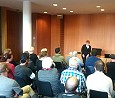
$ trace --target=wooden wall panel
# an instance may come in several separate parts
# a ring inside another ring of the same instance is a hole
[[[41,49],[43,48],[47,48],[50,55],[51,47],[51,16],[49,15],[37,14],[36,21],[36,40],[37,54],[39,54]]]
[[[64,15],[62,19],[60,19],[60,44],[61,54],[64,55]]]
[[[79,21],[78,17],[80,16],[77,15],[66,15],[64,19],[64,23],[65,21],[64,26],[64,54],[67,54],[71,51],[77,50],[78,51],[79,46],[78,48],[79,43],[78,45],[78,40],[80,39],[79,34]]]
[[[37,51],[37,38],[36,40],[37,36],[36,33],[37,35],[36,30],[36,24],[37,14],[33,13],[32,16],[32,46],[34,47],[34,51],[37,55],[38,54]]]
[[[60,47],[60,19],[56,16],[58,15],[52,15],[51,18],[51,56],[53,56],[55,52],[55,48],[58,47]]]
[[[2,41],[2,53],[3,51],[7,46],[7,8],[1,7],[1,31],[2,35],[1,33]]]
[[[14,58],[14,60],[19,60],[20,58],[20,56],[22,52],[22,14],[18,12],[13,11],[9,11],[8,9],[7,14],[7,47],[5,48],[11,48],[13,52]]]
[[[101,48],[103,49],[102,56],[105,53],[115,53],[115,49],[114,44],[115,44],[114,40],[115,36],[114,30],[115,32],[115,14],[92,14],[86,15],[80,14],[82,15],[66,15],[65,18],[64,35],[65,33],[64,39],[65,37],[64,46],[64,54],[67,54],[68,52],[76,50],[77,51],[81,51],[81,48],[84,43],[88,38],[91,42],[91,46],[95,48]]]

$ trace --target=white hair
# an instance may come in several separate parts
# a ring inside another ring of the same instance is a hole
[[[30,54],[34,52],[34,47],[30,47],[28,52],[30,53]]]
[[[42,61],[42,67],[45,68],[50,68],[52,65],[53,64],[53,60],[49,57],[45,57]]]
[[[69,52],[69,55],[72,55],[72,52]]]
[[[73,57],[69,59],[69,66],[76,66],[77,68],[78,64],[76,58],[77,57]]]
[[[74,51],[73,54],[74,57],[78,56],[77,55],[77,51]]]

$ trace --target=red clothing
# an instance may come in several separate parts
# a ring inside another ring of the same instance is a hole
[[[8,74],[8,78],[14,79],[14,70],[15,68],[13,64],[9,63],[8,64],[8,65],[10,69],[9,73]]]

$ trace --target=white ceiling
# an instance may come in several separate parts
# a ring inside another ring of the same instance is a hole
[[[100,13],[115,13],[115,0],[30,0],[32,3],[32,12],[40,13],[44,13],[42,12],[47,11],[49,15],[50,14],[85,14]],[[22,11],[23,7],[23,0],[0,0],[0,6],[8,7],[11,8]],[[55,6],[54,8],[53,3],[57,3],[58,5],[56,8]],[[103,8],[106,10],[103,12],[101,12],[100,9]],[[63,6],[64,7],[68,8],[66,10],[62,10]],[[99,5],[102,7],[100,8],[96,8],[97,5]],[[75,11],[72,13],[68,12],[71,10]]]

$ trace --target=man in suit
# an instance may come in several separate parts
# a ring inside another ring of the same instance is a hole
[[[87,39],[86,44],[83,45],[81,49],[81,52],[84,65],[85,65],[86,58],[89,56],[90,56],[91,48],[89,39],[88,41]]]

